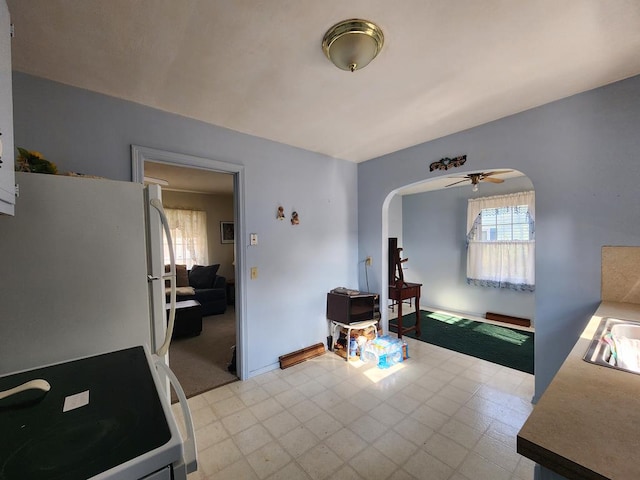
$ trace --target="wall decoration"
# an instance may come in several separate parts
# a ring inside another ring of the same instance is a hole
[[[277,210],[277,217],[275,217],[279,220],[284,220],[285,216],[284,209],[282,206],[279,206]]]
[[[220,221],[220,226],[221,244],[230,244],[234,243],[235,238],[234,223],[230,222]]]
[[[295,211],[293,211],[291,217],[291,224],[294,225],[298,225],[299,223],[299,216],[297,212]]]
[[[447,170],[450,168],[459,167],[463,165],[466,161],[466,154],[458,157],[452,158],[445,157],[438,161],[434,162],[430,164],[430,171],[439,170]]]

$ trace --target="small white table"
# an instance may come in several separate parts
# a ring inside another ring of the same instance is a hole
[[[349,345],[351,336],[350,335],[351,330],[356,329],[364,329],[377,324],[380,319],[365,320],[367,321],[356,322],[348,324],[335,321],[331,320],[331,334],[333,339],[334,345],[337,340],[335,333],[337,328],[343,328],[347,329],[346,361],[350,360],[349,359]],[[376,339],[377,337],[377,327],[375,330]]]

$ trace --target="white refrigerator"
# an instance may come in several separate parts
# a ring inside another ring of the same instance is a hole
[[[78,177],[23,173],[15,173],[19,190],[14,217],[0,216],[0,376],[44,366],[143,345],[149,353],[155,353],[164,341],[166,329],[164,266],[162,255],[162,229],[157,211],[149,206],[149,195],[159,197],[160,189],[156,186],[147,188],[135,183]],[[185,417],[191,419],[184,401]],[[190,449],[196,448],[192,437]]]
[[[146,211],[145,188],[139,184],[100,179],[25,173],[16,173],[16,182],[19,189],[15,217],[0,216],[0,349],[0,374],[145,343],[154,351],[165,330],[164,287],[162,280],[148,281],[148,275],[159,278],[164,272],[162,254],[156,251],[154,259],[148,245],[155,243],[157,248],[161,247],[162,237],[157,214]]]

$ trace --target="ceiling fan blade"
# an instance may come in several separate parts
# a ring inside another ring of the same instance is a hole
[[[500,171],[497,171],[487,172],[482,175],[485,177],[492,175],[495,175],[509,173],[513,171],[514,170],[498,170]]]
[[[468,181],[468,179],[463,179],[465,180],[461,180],[445,186],[445,188],[448,187],[462,183]]]
[[[485,177],[480,180],[483,181],[494,183],[502,183],[505,181],[502,179],[488,177],[490,178]]]

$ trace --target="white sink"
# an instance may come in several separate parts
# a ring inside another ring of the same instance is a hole
[[[640,374],[640,322],[604,317],[601,321],[585,354],[583,359],[588,362],[633,373]]]

